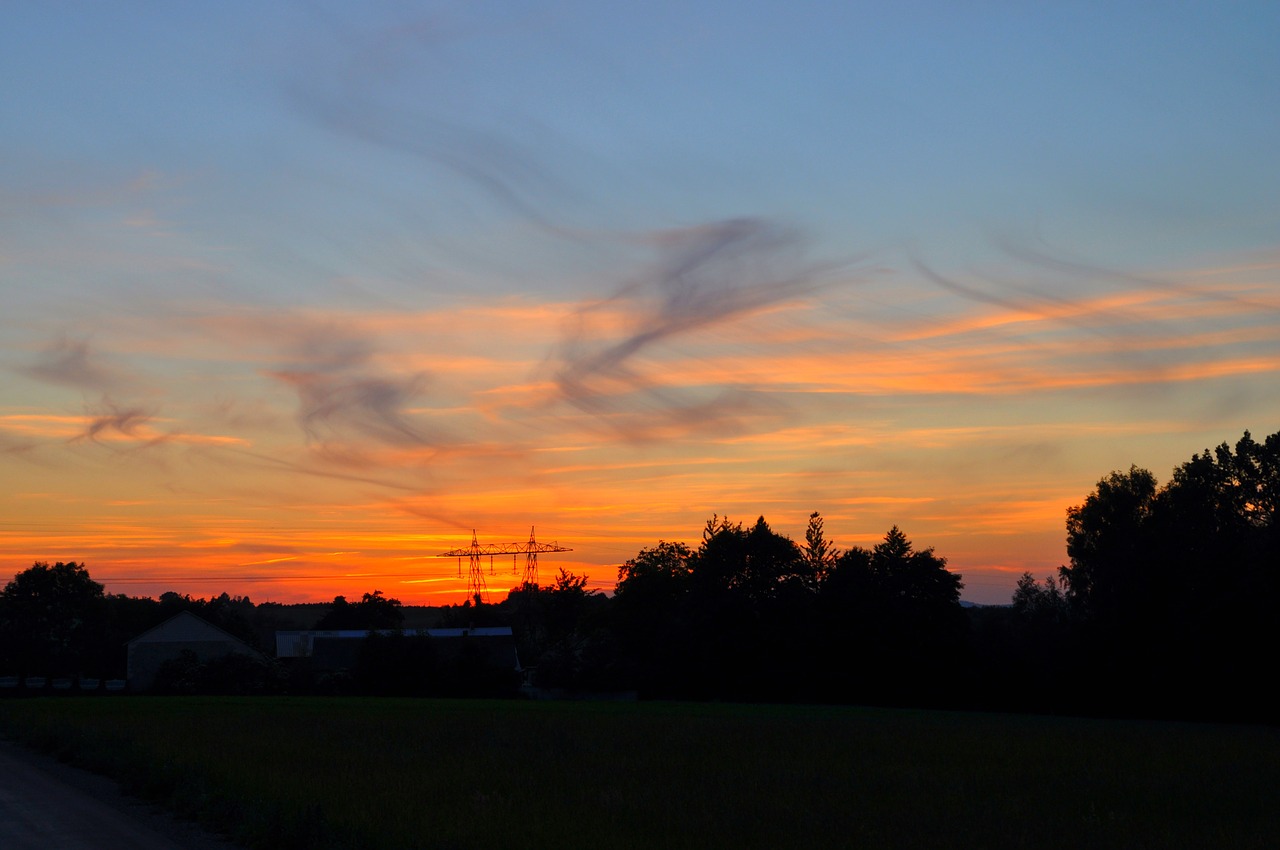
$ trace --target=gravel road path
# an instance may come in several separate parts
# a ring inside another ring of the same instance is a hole
[[[123,795],[114,781],[57,762],[52,758],[25,749],[6,741],[0,741],[0,846],[7,850],[233,850],[236,846],[210,834],[189,823],[177,820],[158,808]]]

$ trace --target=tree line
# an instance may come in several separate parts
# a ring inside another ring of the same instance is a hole
[[[875,547],[839,550],[826,538],[821,515],[812,514],[802,544],[774,532],[762,517],[747,527],[716,516],[708,521],[697,547],[662,541],[623,563],[613,595],[586,592],[583,581],[564,572],[551,588],[518,588],[489,615],[522,628],[542,684],[591,692],[627,688],[652,698],[825,701],[1135,716],[1277,722],[1280,710],[1268,681],[1280,648],[1280,629],[1272,609],[1280,594],[1280,432],[1257,441],[1247,432],[1235,443],[1191,455],[1162,486],[1151,472],[1136,466],[1104,476],[1082,503],[1066,510],[1066,564],[1042,580],[1024,573],[1007,606],[960,606],[961,580],[931,548],[918,548],[895,526]]]
[[[1274,611],[1280,589],[1280,432],[1258,442],[1246,431],[1233,447],[1223,442],[1215,450],[1195,454],[1162,486],[1150,471],[1135,466],[1105,476],[1083,503],[1067,510],[1067,564],[1041,581],[1024,574],[1014,594],[1008,622],[992,636],[1006,648],[1003,661],[1016,660],[1029,700],[1052,707],[1137,714],[1169,713],[1180,717],[1280,720],[1280,707],[1269,681],[1280,649],[1280,628]],[[1026,646],[1008,659],[1008,647]]]
[[[1280,712],[1266,685],[1280,638],[1271,609],[1280,579],[1280,432],[1257,443],[1247,431],[1235,445],[1195,454],[1162,487],[1149,471],[1136,467],[1104,476],[1083,502],[1066,511],[1066,565],[1043,579],[1023,574],[1008,606],[961,607],[962,580],[932,548],[919,548],[895,525],[874,547],[839,550],[826,536],[820,513],[811,514],[802,544],[772,530],[763,517],[748,525],[713,515],[696,546],[662,540],[623,563],[612,595],[586,590],[586,579],[562,570],[552,584],[517,586],[497,605],[475,600],[438,610],[436,626],[510,625],[535,687],[582,693],[632,691],[642,698],[839,702],[1276,721]],[[156,600],[107,595],[81,564],[37,564],[16,576],[0,594],[0,670],[47,672],[61,670],[123,671],[122,643],[180,610],[189,610],[260,648],[267,648],[282,607],[224,595],[207,601],[168,593]],[[410,642],[372,640],[349,686],[365,693],[413,692],[403,670],[426,650]],[[375,590],[354,603],[338,596],[314,623],[315,628],[397,629],[403,621],[402,603]],[[282,677],[274,687],[299,687]]]
[[[51,564],[41,561],[15,575],[0,592],[0,674],[21,676],[91,676],[95,678],[124,678],[126,670],[125,642],[183,611],[187,610],[258,648],[266,644],[250,619],[256,608],[248,597],[234,597],[225,593],[207,600],[167,591],[157,599],[106,593],[103,585],[93,580],[84,564],[70,561]]]

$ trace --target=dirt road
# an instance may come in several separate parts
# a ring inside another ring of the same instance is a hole
[[[113,781],[68,766],[5,741],[0,741],[0,846],[8,850],[234,850],[234,846],[187,823],[176,820],[156,808],[124,796]]]

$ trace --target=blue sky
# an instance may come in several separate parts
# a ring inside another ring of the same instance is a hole
[[[1276,228],[1275,107],[1277,10],[1270,4],[1058,4],[1042,10],[1021,4],[905,4],[892,10],[848,4],[653,4],[367,5],[284,3],[173,8],[162,4],[28,4],[4,37],[6,183],[30,191],[119,191],[146,174],[156,181],[138,202],[178,218],[206,240],[249,242],[267,263],[287,251],[328,255],[328,265],[367,269],[361,254],[423,237],[458,243],[454,264],[471,266],[476,242],[527,228],[533,215],[559,227],[626,233],[747,215],[774,217],[803,227],[833,256],[906,243],[940,262],[977,262],[992,255],[991,234],[1040,239],[1103,264],[1159,262],[1269,245]],[[552,279],[572,249],[543,244],[542,274]],[[484,282],[518,289],[517,259]]]
[[[11,9],[0,39],[0,343],[0,463],[15,486],[0,543],[16,572],[28,557],[87,559],[131,580],[152,571],[162,545],[104,544],[124,505],[162,505],[177,491],[192,513],[135,512],[124,525],[192,549],[189,575],[236,576],[241,565],[184,537],[193,524],[247,552],[270,548],[268,529],[288,527],[280,555],[308,575],[373,574],[402,525],[447,549],[475,523],[517,540],[538,517],[577,548],[596,585],[610,586],[612,565],[662,536],[695,535],[710,512],[764,514],[795,537],[814,508],[844,543],[872,541],[893,521],[969,573],[969,594],[1004,595],[1022,567],[1042,573],[1061,561],[1062,515],[1107,470],[1137,462],[1160,475],[1208,444],[1275,430],[1280,224],[1280,8],[1273,4],[904,4],[300,3],[23,3]],[[374,530],[348,561],[329,563],[271,506],[297,493]],[[89,517],[84,538],[59,536],[67,515]],[[974,529],[973,516],[1007,516],[996,530]],[[107,492],[91,497],[80,485],[98,476]]]

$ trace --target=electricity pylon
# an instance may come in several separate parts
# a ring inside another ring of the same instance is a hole
[[[474,528],[470,546],[442,553],[434,557],[457,557],[459,577],[461,577],[461,561],[464,556],[469,559],[469,574],[468,595],[488,602],[487,584],[482,567],[484,556],[489,558],[489,574],[493,575],[493,556],[509,554],[513,555],[512,572],[516,572],[516,555],[525,554],[525,562],[522,584],[538,585],[539,581],[538,554],[542,553],[574,551],[570,548],[553,544],[537,543],[532,526],[529,540],[523,543],[517,542],[506,544],[479,544]]]

